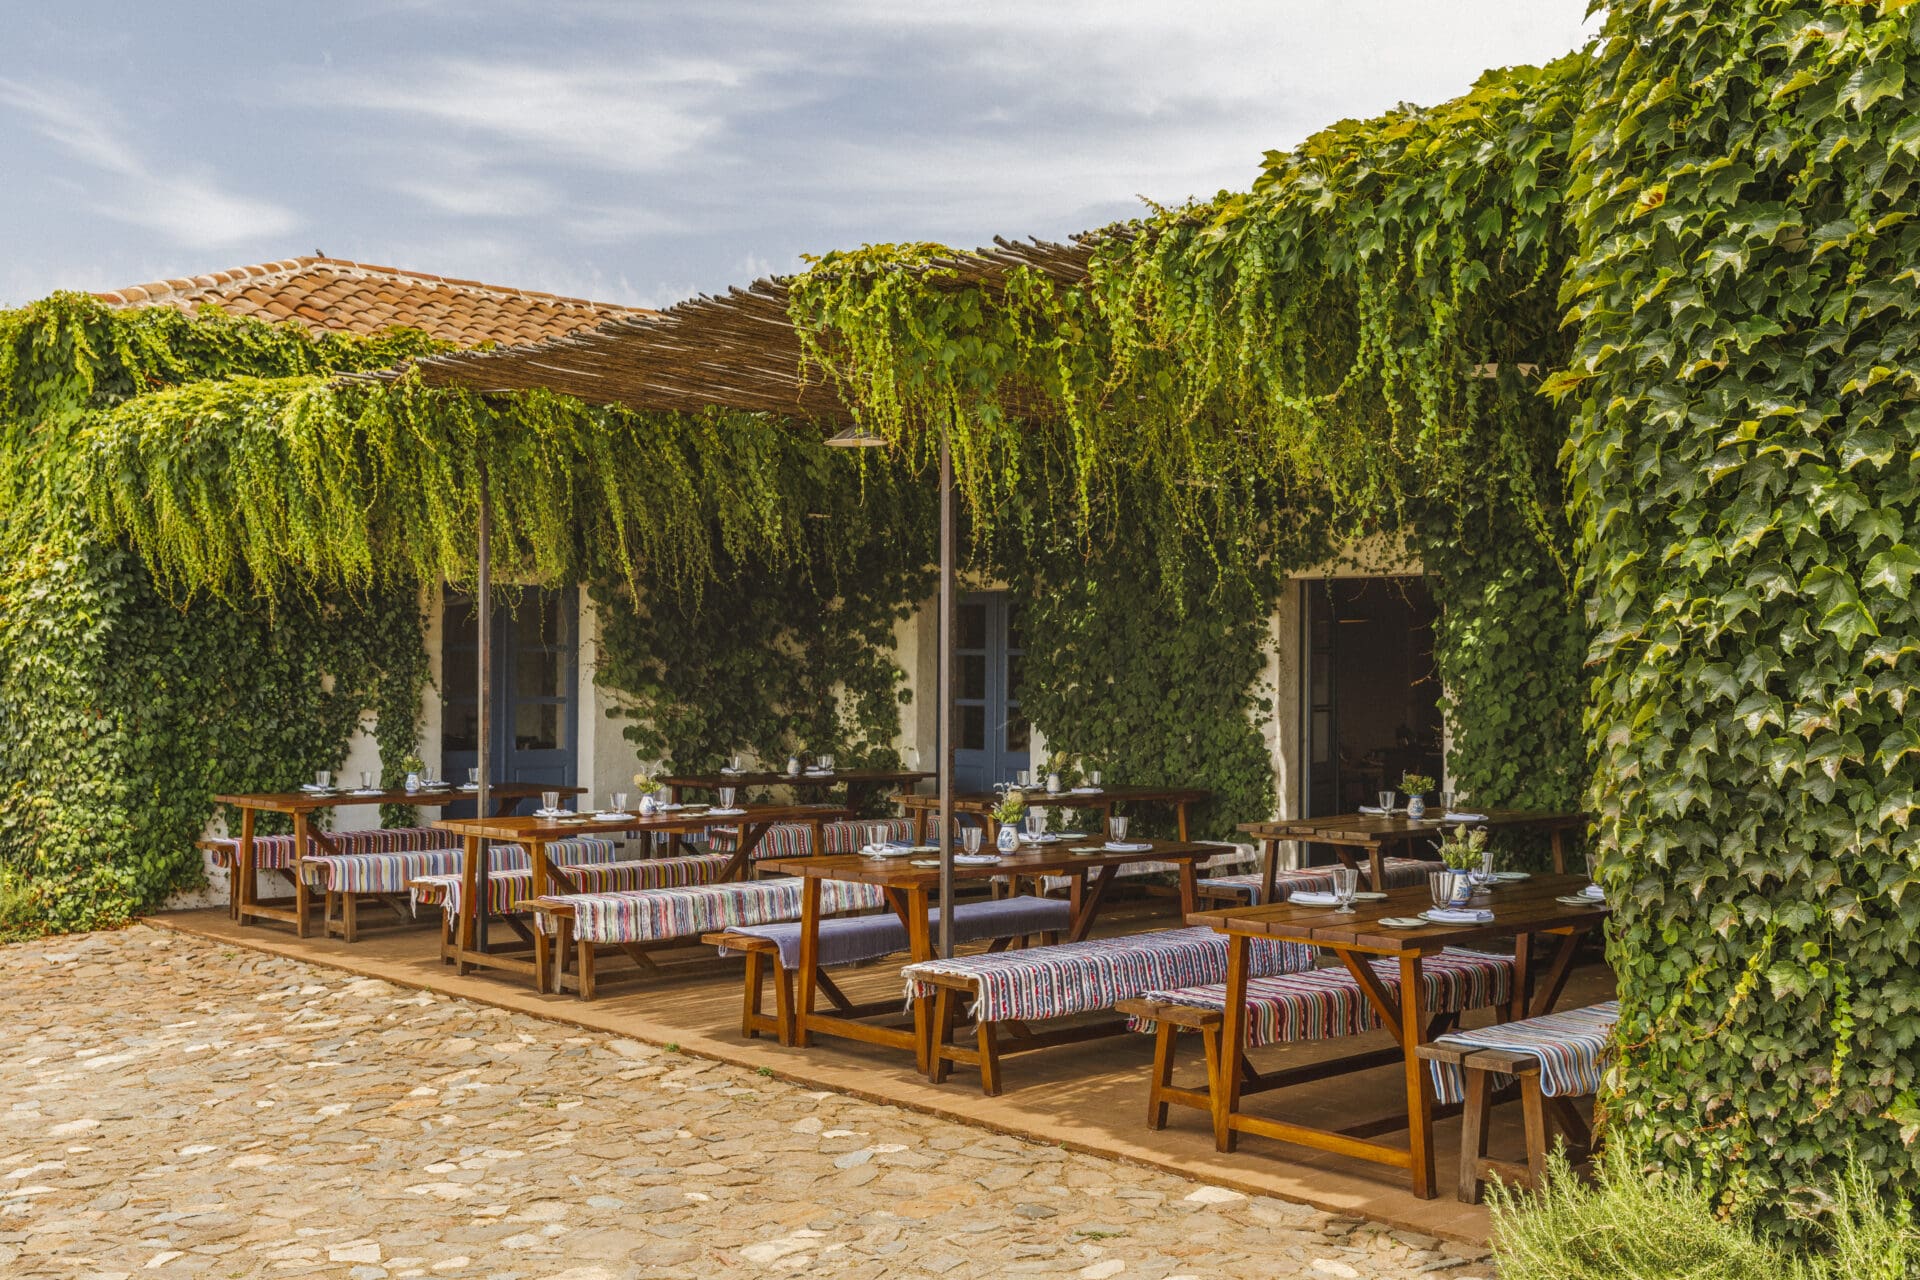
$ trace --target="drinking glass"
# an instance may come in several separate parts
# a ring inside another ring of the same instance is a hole
[[[718,793],[721,803],[721,808],[730,809],[734,807],[734,803],[737,792],[737,788],[729,786],[724,786],[718,789]]]
[[[969,855],[977,855],[981,846],[984,831],[979,826],[969,825],[961,829],[961,839],[963,851]]]
[[[1048,822],[1048,814],[1044,809],[1036,807],[1028,810],[1025,820],[1029,840],[1036,840],[1046,833]]]
[[[830,753],[822,753],[817,758],[817,762],[819,769],[825,772],[832,772],[834,765],[834,756]]]
[[[1110,840],[1117,841],[1125,841],[1129,825],[1129,818],[1124,815],[1111,815],[1108,822]]]
[[[548,790],[541,793],[543,811],[549,815],[559,810],[560,792],[556,790]]]
[[[317,789],[326,790],[331,789],[332,775],[330,770],[318,770],[315,774],[315,785]]]
[[[1383,810],[1388,811],[1393,810],[1396,792],[1392,790],[1382,790],[1377,793],[1379,807]]]
[[[1358,872],[1356,868],[1341,866],[1332,869],[1333,891],[1338,903],[1337,911],[1345,913],[1354,912],[1353,902],[1358,886]]]
[[[630,793],[622,792],[613,792],[612,797],[612,812],[626,813]]]
[[[1459,797],[1458,793],[1452,790],[1443,790],[1438,793],[1443,813],[1450,813],[1456,811]]]
[[[480,771],[477,766],[471,767],[467,770],[468,780],[469,784],[477,786],[480,780]]]
[[[1102,786],[1102,771],[1098,769],[1090,770],[1087,776],[1089,784],[1097,789]]]
[[[1484,886],[1493,884],[1496,879],[1494,867],[1495,852],[1490,848],[1482,850],[1481,861],[1481,866],[1475,877],[1477,884]]]
[[[868,846],[876,848],[884,846],[890,843],[890,832],[888,826],[883,823],[876,823],[868,826],[867,831]]]
[[[729,757],[729,768],[732,772],[737,773],[743,772],[743,757],[737,753]]]
[[[373,789],[373,774],[371,770],[364,769],[359,771],[359,782],[361,791]]]
[[[1028,768],[1022,768],[1017,771],[1016,778],[1016,783],[1018,787],[1023,788],[1029,787],[1032,782],[1032,770]]]
[[[436,780],[435,770],[432,766],[423,764],[419,772],[420,782],[423,787],[432,787]]]

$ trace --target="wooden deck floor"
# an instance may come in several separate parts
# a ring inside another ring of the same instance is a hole
[[[1018,1136],[1164,1169],[1175,1174],[1455,1240],[1484,1244],[1489,1224],[1484,1207],[1462,1205],[1448,1193],[1427,1202],[1410,1196],[1398,1171],[1250,1137],[1231,1156],[1216,1152],[1203,1114],[1176,1108],[1168,1129],[1154,1133],[1145,1126],[1145,1088],[1152,1040],[1130,1035],[1011,1057],[1004,1064],[1004,1094],[983,1098],[977,1076],[958,1071],[941,1087],[916,1074],[908,1055],[842,1040],[826,1040],[805,1051],[739,1036],[741,963],[699,948],[683,953],[688,964],[651,979],[609,967],[598,998],[584,1003],[571,996],[542,996],[506,974],[458,976],[438,959],[438,924],[365,931],[359,943],[297,938],[283,926],[236,926],[222,910],[161,914],[150,921],[159,926],[627,1037],[777,1074],[787,1079],[928,1112]],[[1317,1125],[1347,1125],[1400,1110],[1397,1066],[1310,1084],[1253,1101],[1254,1108]],[[900,991],[896,962],[835,973],[854,998],[876,998]],[[1126,903],[1108,913],[1107,927],[1122,932],[1175,923],[1166,902]],[[1360,1047],[1344,1040],[1265,1051],[1255,1056],[1262,1067],[1311,1061]],[[1611,977],[1597,964],[1577,971],[1564,1005],[1609,998]],[[1442,1121],[1435,1132],[1442,1184],[1450,1189],[1458,1122]],[[1518,1149],[1518,1108],[1509,1105],[1496,1111],[1496,1138]],[[1383,1035],[1369,1035],[1365,1047],[1388,1043]]]

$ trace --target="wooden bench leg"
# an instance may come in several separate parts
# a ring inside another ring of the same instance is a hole
[[[784,967],[776,952],[772,960],[771,973],[774,984],[778,1030],[777,1039],[782,1046],[792,1047],[796,1039],[797,1020],[795,1006],[795,986],[792,972]]]
[[[1546,1122],[1538,1072],[1521,1075],[1519,1080],[1523,1112],[1527,1158],[1527,1168],[1535,1189],[1544,1184],[1546,1166],[1547,1140]]]
[[[357,907],[358,895],[349,891],[340,893],[342,936],[347,943],[357,942]]]
[[[743,1038],[751,1040],[758,1037],[757,1023],[762,1013],[763,982],[765,967],[764,953],[752,949],[745,951],[743,1011],[741,1029]],[[784,1043],[784,1019],[782,1019],[782,1043]]]
[[[1166,1126],[1169,1106],[1164,1096],[1164,1090],[1171,1084],[1177,1031],[1171,1022],[1163,1019],[1156,1024],[1154,1056],[1148,1099],[1148,1127],[1152,1130],[1163,1130]]]
[[[1465,1098],[1462,1116],[1459,1179],[1456,1197],[1463,1203],[1474,1204],[1480,1201],[1482,1187],[1481,1170],[1487,1155],[1490,1114],[1491,1072],[1467,1067],[1465,1071]]]
[[[981,1078],[983,1093],[987,1096],[998,1096],[1001,1091],[1000,1062],[998,1053],[997,1038],[993,1022],[979,1020],[976,1024],[976,1037],[980,1063]]]
[[[956,1010],[953,989],[943,986],[936,989],[932,1005],[926,1067],[927,1077],[931,1083],[943,1084],[949,1075],[951,1060],[946,1050],[951,1041]]]

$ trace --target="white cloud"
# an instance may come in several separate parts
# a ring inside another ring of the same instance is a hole
[[[89,194],[95,209],[106,216],[155,231],[178,244],[198,248],[213,248],[240,241],[289,233],[299,225],[299,218],[283,205],[227,191],[215,178],[201,170],[169,170],[153,166],[117,133],[118,122],[108,108],[69,86],[53,87],[0,78],[0,105],[25,116],[35,132],[105,178],[104,194]]]

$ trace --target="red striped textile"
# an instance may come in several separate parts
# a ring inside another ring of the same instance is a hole
[[[829,854],[855,853],[870,840],[869,829],[876,825],[886,825],[889,841],[906,841],[912,839],[913,825],[912,819],[893,818],[851,821],[837,821],[823,824],[823,837]],[[770,828],[754,852],[753,861],[771,858],[812,856],[810,824],[800,823],[782,823]],[[716,827],[709,832],[709,846],[716,851],[732,852],[738,848],[738,828]]]
[[[1380,1017],[1352,974],[1342,967],[1249,979],[1247,1002],[1247,1047],[1349,1036],[1381,1027]],[[1453,1011],[1502,1005],[1510,999],[1514,972],[1513,957],[1450,948],[1439,955],[1426,957],[1422,966],[1422,1009],[1428,1012]],[[1144,992],[1145,999],[1181,1006],[1226,1011],[1224,982]],[[1385,988],[1398,997],[1400,980],[1397,961],[1383,959],[1370,962]],[[1134,1031],[1154,1031],[1152,1020],[1133,1018]]]
[[[673,858],[658,858],[558,867],[584,892],[624,891],[700,885],[715,882],[731,860],[727,855],[704,854]],[[461,909],[464,878],[458,873],[417,877],[410,885],[415,911],[421,906],[442,906],[448,915],[457,915]],[[531,894],[532,870],[523,868],[493,872],[488,883],[490,909],[499,915],[517,911]]]
[[[337,831],[327,833],[328,839],[345,855],[459,848],[461,840],[451,833],[430,828],[411,827]],[[294,837],[290,834],[256,836],[254,841],[256,867],[290,869],[294,864]],[[209,842],[215,866],[230,870],[236,866],[239,846],[238,838],[229,837]],[[309,837],[308,857],[318,855],[322,848]]]
[[[1280,870],[1276,877],[1277,900],[1283,901],[1295,891],[1332,891],[1332,866]],[[1402,858],[1384,858],[1383,872],[1389,889],[1424,886],[1428,872],[1441,868],[1442,864],[1429,860]],[[1253,874],[1206,878],[1199,882],[1202,888],[1243,892],[1249,901],[1257,904],[1262,888],[1262,874]]]

